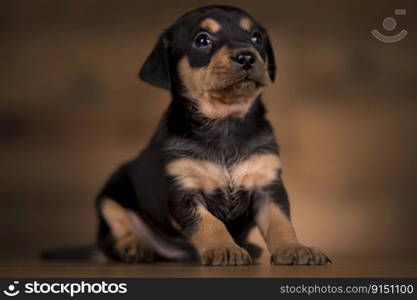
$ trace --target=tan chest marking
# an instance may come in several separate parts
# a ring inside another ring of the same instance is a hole
[[[273,154],[255,154],[248,159],[232,167],[231,172],[233,181],[235,185],[243,187],[250,190],[263,187],[269,184],[273,181],[277,179],[277,171],[281,168],[281,164],[280,160],[278,156]]]
[[[167,165],[167,173],[175,178],[178,183],[185,189],[194,190],[202,190],[207,193],[210,193],[218,187],[223,187],[227,181],[227,171],[220,166],[212,162],[188,158],[182,158],[172,162]]]
[[[250,190],[263,187],[269,184],[273,181],[277,179],[277,172],[280,167],[280,160],[278,156],[273,154],[254,154],[245,161],[235,164],[228,168],[219,164],[202,160],[187,158],[182,158],[174,161],[168,164],[166,169],[168,174],[174,177],[179,184],[185,189],[194,190],[201,190],[208,194],[218,189],[224,189],[228,187],[236,188],[242,188]]]

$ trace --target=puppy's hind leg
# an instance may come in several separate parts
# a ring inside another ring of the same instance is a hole
[[[104,198],[100,204],[100,213],[110,230],[112,238],[112,251],[116,258],[124,262],[134,263],[137,262],[149,262],[154,260],[155,252],[153,248],[146,240],[146,238],[138,236],[135,229],[136,224],[134,218],[140,218],[134,212],[122,206],[117,202],[109,198]]]

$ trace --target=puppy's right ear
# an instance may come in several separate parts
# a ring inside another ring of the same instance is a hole
[[[166,33],[163,33],[159,38],[153,50],[144,63],[139,73],[139,78],[144,81],[150,84],[160,88],[166,89],[170,89],[170,76],[168,56],[168,41],[166,37]]]

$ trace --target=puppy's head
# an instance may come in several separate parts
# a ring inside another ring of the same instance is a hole
[[[195,101],[199,104],[201,109],[209,113],[219,108],[219,105],[237,107],[248,107],[268,83],[275,79],[275,64],[272,48],[266,30],[244,11],[233,7],[223,6],[209,6],[200,8],[184,15],[161,35],[154,49],[145,62],[140,72],[140,78],[146,82],[159,87],[171,90],[174,94],[179,94]]]

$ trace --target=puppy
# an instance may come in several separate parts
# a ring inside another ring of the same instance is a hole
[[[98,245],[108,257],[125,262],[139,262],[160,259],[179,260],[197,258],[205,265],[250,265],[256,251],[246,241],[249,230],[257,226],[266,242],[273,264],[321,265],[330,261],[321,251],[300,244],[290,220],[290,209],[287,194],[282,181],[279,149],[270,124],[265,117],[265,108],[260,96],[263,89],[275,79],[275,63],[272,45],[265,29],[248,14],[237,8],[226,6],[207,6],[192,11],[179,18],[177,22],[163,32],[139,73],[140,78],[147,83],[170,91],[171,101],[147,147],[134,159],[121,166],[111,177],[97,197],[96,207],[99,218]]]

